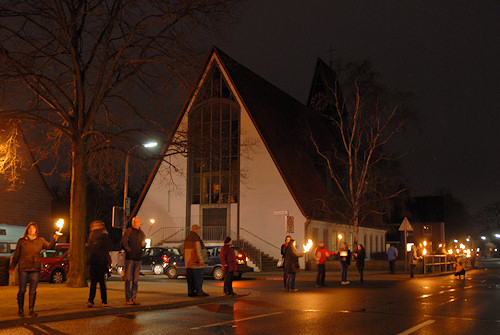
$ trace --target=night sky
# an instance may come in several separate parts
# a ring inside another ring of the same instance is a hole
[[[393,89],[413,93],[419,121],[399,144],[401,151],[410,151],[403,161],[408,182],[417,195],[429,195],[439,188],[448,188],[473,211],[500,199],[500,91],[500,1],[492,0],[409,1],[405,0],[378,1],[330,0],[296,1],[290,0],[250,0],[243,8],[239,23],[227,30],[224,37],[217,40],[216,45],[238,61],[305,104],[312,79],[316,58],[320,57],[327,62],[333,57],[350,61],[367,59],[372,62],[376,71],[380,73],[382,82]]]

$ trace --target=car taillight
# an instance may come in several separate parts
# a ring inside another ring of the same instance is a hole
[[[169,259],[167,255],[162,255],[162,258],[165,263],[168,263],[169,261]]]

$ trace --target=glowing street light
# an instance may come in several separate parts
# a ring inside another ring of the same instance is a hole
[[[458,240],[456,239],[454,239],[454,243],[458,243]]]
[[[486,237],[485,236],[481,236],[482,241],[483,240],[486,240]]]
[[[497,238],[500,238],[500,234],[495,234],[496,239]]]

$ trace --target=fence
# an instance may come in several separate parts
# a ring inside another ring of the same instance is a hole
[[[453,269],[453,264],[454,262],[453,257],[449,257],[448,255],[427,255],[423,257],[423,268],[424,274],[442,272],[449,271]]]

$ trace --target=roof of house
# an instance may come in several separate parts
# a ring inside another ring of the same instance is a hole
[[[250,117],[261,137],[285,182],[302,213],[306,218],[321,220],[332,219],[332,213],[326,210],[325,204],[330,201],[326,187],[314,168],[309,156],[312,143],[309,138],[309,129],[318,129],[322,123],[315,113],[309,113],[307,107],[292,97],[236,61],[214,46],[209,53],[196,84],[198,84],[211,59],[214,54],[220,59],[221,65],[228,74],[229,78],[246,108]],[[158,161],[149,177],[133,212],[137,212],[162,162]],[[184,107],[178,117],[173,129],[177,129],[188,107],[196,92],[197,85],[187,99]],[[165,154],[172,138],[171,137],[162,149]]]

